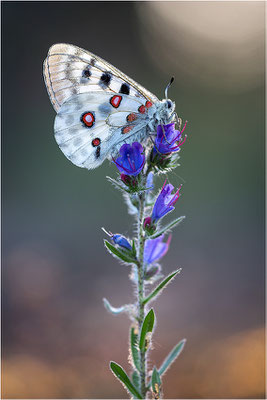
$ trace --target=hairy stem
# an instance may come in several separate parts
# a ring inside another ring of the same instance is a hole
[[[139,195],[139,207],[138,230],[138,314],[139,332],[141,332],[141,328],[144,320],[145,314],[145,307],[143,303],[143,300],[145,296],[144,277],[144,265],[143,261],[144,249],[145,240],[143,232],[143,224],[145,204],[145,199],[146,195],[144,191],[143,193]],[[146,396],[146,352],[141,350],[140,353],[140,382],[141,394],[145,400]]]

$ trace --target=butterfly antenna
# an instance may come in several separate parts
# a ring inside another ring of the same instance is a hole
[[[174,77],[172,77],[165,90],[165,98],[168,99],[168,90],[172,83],[173,83],[174,79]]]

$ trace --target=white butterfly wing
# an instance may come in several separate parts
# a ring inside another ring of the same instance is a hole
[[[139,111],[140,107],[144,107],[142,99],[135,96],[99,91],[97,92],[85,93],[72,96],[62,105],[55,119],[55,137],[58,144],[65,155],[71,162],[80,167],[84,167],[90,169],[98,166],[108,157],[117,152],[123,143],[131,143],[134,141],[142,140],[147,134],[147,114],[141,114]]]
[[[44,62],[43,72],[46,85],[53,106],[57,112],[63,103],[72,96],[82,93],[100,92],[99,91],[124,94],[147,100],[153,103],[158,101],[157,97],[116,68],[96,55],[73,45],[67,44],[55,44],[49,50],[48,55]]]

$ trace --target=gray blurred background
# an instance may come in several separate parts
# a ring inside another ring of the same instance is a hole
[[[115,177],[115,167],[106,163],[96,170],[88,172],[71,164],[60,151],[53,137],[53,124],[55,113],[50,103],[42,77],[42,63],[50,46],[58,42],[70,43],[89,50],[110,62],[161,98],[171,75],[176,77],[168,95],[175,101],[179,116],[188,121],[188,139],[181,152],[181,166],[169,179],[176,187],[184,180],[183,193],[172,216],[187,215],[186,221],[174,231],[171,248],[162,262],[165,275],[181,266],[183,271],[154,304],[157,320],[151,363],[158,365],[174,345],[185,336],[188,340],[185,350],[163,379],[165,398],[264,398],[264,22],[265,2],[2,2],[2,71],[3,75],[2,128],[2,262],[3,266],[2,305],[3,398],[126,398],[124,390],[108,369],[108,362],[113,359],[129,371],[130,367],[127,361],[129,321],[126,316],[111,317],[103,308],[102,298],[106,296],[115,307],[134,300],[127,268],[119,264],[104,251],[102,227],[131,236],[132,223],[119,192],[113,189],[104,177],[108,174]]]

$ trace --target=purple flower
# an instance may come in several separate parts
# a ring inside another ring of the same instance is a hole
[[[119,234],[115,234],[111,236],[112,239],[115,244],[125,249],[132,251],[132,247],[128,241],[125,237]]]
[[[177,201],[179,197],[179,192],[181,188],[181,185],[180,188],[175,192],[177,193],[172,194],[172,192],[174,188],[171,184],[166,184],[166,179],[165,181],[161,191],[158,196],[154,205],[152,213],[152,220],[155,221],[159,220],[161,218],[174,209],[174,206]]]
[[[120,172],[127,175],[137,176],[141,171],[144,165],[145,161],[145,156],[143,148],[141,144],[135,141],[132,145],[127,144],[121,145],[120,151],[121,157],[119,157],[115,160],[113,160]]]
[[[155,141],[154,153],[168,154],[174,152],[180,151],[180,147],[184,142],[186,138],[182,141],[182,132],[184,131],[186,124],[184,127],[182,131],[175,130],[175,123],[169,123],[171,124],[163,125],[164,131],[164,133],[161,125],[158,125],[157,130],[157,135]]]
[[[151,264],[157,261],[165,255],[168,250],[171,239],[171,234],[169,237],[166,243],[164,241],[163,243],[164,235],[162,235],[155,239],[146,240],[144,250],[144,262],[147,264]]]

